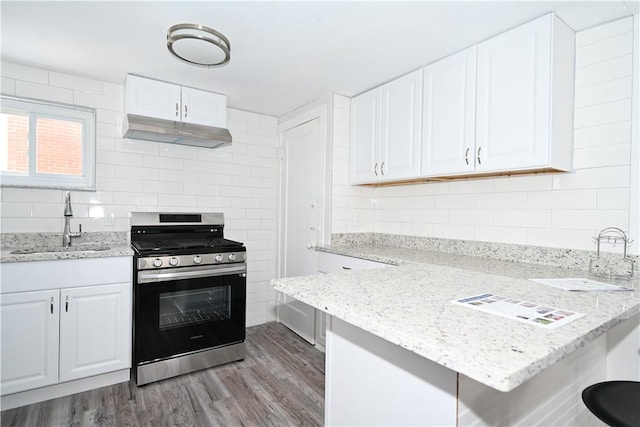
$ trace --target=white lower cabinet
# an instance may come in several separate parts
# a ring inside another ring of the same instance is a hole
[[[8,263],[2,265],[3,292],[0,296],[1,336],[1,362],[0,391],[5,406],[5,397],[12,394],[10,406],[15,406],[13,401],[24,404],[52,397],[37,389],[48,386],[57,387],[73,384],[73,380],[86,379],[119,371],[127,372],[131,365],[132,275],[131,257]],[[19,392],[38,392],[38,397],[17,398]],[[52,390],[52,396],[65,395]],[[84,384],[85,389],[91,389],[90,385]]]
[[[59,290],[46,290],[48,291],[29,292],[1,295],[0,300],[1,323],[2,327],[0,352],[1,364],[0,394],[4,395],[57,383],[58,379],[59,310]]]
[[[67,289],[61,291],[60,340],[60,367],[59,378],[60,382],[68,381],[130,367],[130,341],[131,283],[118,284]]]

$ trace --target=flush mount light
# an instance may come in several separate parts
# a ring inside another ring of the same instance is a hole
[[[230,59],[230,42],[224,35],[213,29],[202,25],[185,23],[175,25],[170,27],[167,33],[167,48],[172,54],[181,60],[191,64],[210,67],[221,66],[227,63]]]

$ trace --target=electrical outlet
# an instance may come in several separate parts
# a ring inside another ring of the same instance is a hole
[[[112,212],[105,212],[104,219],[104,225],[107,226],[114,226],[115,224],[115,214]]]

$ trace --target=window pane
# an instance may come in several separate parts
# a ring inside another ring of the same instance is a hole
[[[77,176],[82,176],[82,146],[83,142],[82,133],[82,124],[78,122],[39,117],[37,121],[37,173],[58,174]]]
[[[2,143],[0,157],[0,167],[2,171],[24,174],[28,174],[29,166],[29,160],[28,155],[29,151],[28,142],[29,116],[25,115],[8,114],[2,113],[0,116],[0,125],[2,128],[2,134],[7,136],[2,138]]]

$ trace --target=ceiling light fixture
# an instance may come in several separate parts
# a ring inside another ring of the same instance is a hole
[[[167,33],[167,47],[170,52],[179,59],[191,64],[210,67],[222,66],[230,61],[230,41],[221,33],[211,28],[202,25],[185,23],[175,25],[170,27]]]

